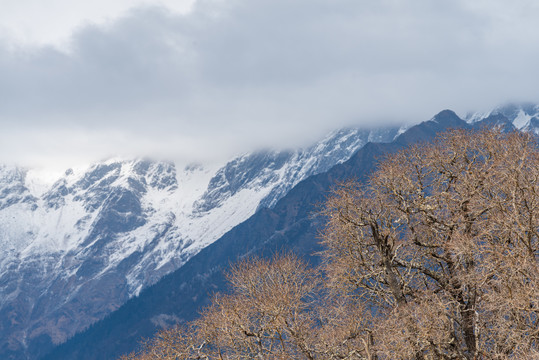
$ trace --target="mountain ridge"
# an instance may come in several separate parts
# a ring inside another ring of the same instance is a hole
[[[334,132],[318,143],[306,149],[291,151],[263,151],[238,157],[219,168],[207,169],[202,166],[192,166],[180,169],[171,163],[137,159],[113,159],[84,170],[69,170],[48,189],[36,195],[25,181],[27,172],[16,168],[0,167],[0,207],[0,243],[10,249],[0,259],[0,316],[0,339],[0,357],[35,359],[77,332],[138,298],[146,288],[186,264],[197,262],[197,255],[218,239],[235,237],[242,240],[227,240],[232,248],[221,248],[222,252],[252,253],[275,247],[300,249],[307,256],[306,248],[315,249],[312,238],[316,236],[316,220],[309,217],[307,203],[328,190],[328,185],[344,177],[351,167],[360,179],[373,165],[374,159],[390,149],[430,139],[443,128],[457,127],[464,128],[497,127],[508,132],[521,126],[521,130],[538,133],[535,120],[539,106],[522,108],[516,107],[511,111],[495,111],[462,119],[450,110],[441,111],[430,120],[414,126],[376,130],[344,129]],[[197,312],[194,303],[186,307],[184,316],[171,309],[155,315],[144,325],[153,330],[188,318]],[[47,216],[39,224],[29,229],[21,225],[19,232],[5,226],[11,217],[21,216],[20,224],[33,221],[45,208]],[[205,272],[201,263],[195,275],[217,279],[210,289],[220,289],[224,285],[218,274],[223,264],[213,267],[213,272]],[[185,279],[179,282],[192,291],[199,307],[208,296]],[[235,226],[245,221],[251,225],[253,213],[266,218],[257,225],[237,230]],[[26,209],[15,215],[6,211],[18,207]],[[370,141],[394,141],[384,146]],[[287,196],[287,206],[281,204],[282,196]],[[316,173],[326,179],[318,183]],[[246,234],[254,238],[249,243]],[[271,225],[268,229],[259,224]]]
[[[184,264],[189,258],[262,207],[273,204],[301,179],[347,159],[372,136],[390,141],[398,131],[397,127],[376,131],[349,129],[334,132],[309,148],[283,152],[263,151],[245,155],[232,160],[220,168],[208,169],[201,166],[194,166],[178,169],[173,163],[138,159],[112,159],[85,169],[67,170],[63,176],[39,194],[32,194],[31,187],[25,182],[27,171],[13,167],[0,167],[0,236],[0,244],[6,250],[0,256],[0,319],[0,347],[1,358],[36,358],[39,353],[105,316],[145,288]]]
[[[448,113],[432,120],[410,128],[391,143],[384,144],[368,143],[346,162],[334,166],[327,172],[312,176],[300,182],[270,209],[266,208],[259,211],[247,220],[235,227],[216,242],[204,249],[181,268],[165,277],[138,297],[129,301],[118,311],[112,314],[105,320],[95,324],[85,333],[77,335],[67,343],[59,347],[42,359],[97,359],[91,348],[101,348],[100,355],[110,360],[133,349],[140,338],[150,336],[158,328],[155,319],[164,318],[186,321],[191,320],[202,306],[207,304],[212,292],[226,287],[222,271],[232,263],[246,256],[255,255],[269,256],[273,253],[285,250],[291,251],[314,262],[318,261],[312,254],[321,249],[316,239],[323,220],[311,214],[327,195],[331,185],[348,178],[364,179],[373,169],[378,158],[417,141],[428,141],[441,131],[450,127],[468,128],[473,127],[453,113]],[[99,336],[106,332],[106,337]]]

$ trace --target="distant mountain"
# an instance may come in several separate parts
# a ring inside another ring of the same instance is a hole
[[[345,129],[334,132],[309,148],[287,151],[263,151],[238,157],[221,166],[194,166],[180,167],[173,163],[138,159],[114,159],[85,168],[68,170],[52,185],[47,185],[30,169],[0,166],[0,330],[0,359],[37,359],[58,344],[101,319],[106,318],[54,351],[47,359],[92,359],[113,358],[118,354],[132,349],[141,336],[149,336],[158,329],[196,316],[198,308],[207,302],[208,293],[223,289],[222,271],[232,261],[253,253],[269,253],[278,249],[291,249],[308,257],[317,246],[316,234],[321,225],[320,219],[311,217],[314,204],[322,202],[327,192],[336,181],[351,177],[363,178],[374,167],[374,159],[418,141],[428,141],[438,132],[451,127],[475,128],[496,127],[506,130],[518,129],[539,134],[538,105],[505,105],[486,113],[471,114],[462,119],[450,110],[443,111],[430,120],[407,130],[395,128],[373,130]]]
[[[227,291],[223,271],[236,261],[247,256],[255,255],[268,256],[276,252],[292,251],[314,263],[319,262],[315,254],[320,248],[317,237],[324,220],[315,215],[318,207],[323,202],[332,186],[337,182],[347,179],[364,180],[374,169],[378,160],[411,144],[431,141],[437,134],[451,128],[476,129],[487,127],[497,127],[507,131],[514,130],[518,116],[511,116],[495,111],[480,117],[461,119],[452,111],[444,110],[430,120],[410,128],[390,143],[368,143],[347,161],[331,168],[327,172],[311,176],[300,182],[276,203],[275,207],[261,210],[191,258],[186,264],[130,300],[118,310],[71,339],[43,358],[43,360],[82,359],[113,359],[136,348],[141,337],[150,337],[158,330],[178,322],[188,321],[196,317],[201,307],[208,304],[210,295],[217,291]],[[537,127],[520,127],[536,134]]]
[[[115,359],[121,354],[135,349],[141,337],[150,337],[156,331],[173,323],[194,319],[201,307],[207,304],[212,293],[226,289],[223,272],[230,264],[246,256],[255,255],[267,256],[278,251],[292,251],[314,263],[318,261],[314,253],[319,250],[317,235],[323,224],[323,219],[314,215],[318,206],[322,204],[330,189],[336,182],[351,178],[362,180],[372,172],[377,161],[385,155],[397,151],[410,144],[432,140],[435,135],[449,128],[473,128],[480,125],[481,121],[471,124],[461,119],[453,111],[443,111],[430,120],[407,130],[390,143],[384,144],[368,143],[346,162],[333,167],[327,172],[312,176],[300,182],[271,208],[262,209],[190,259],[183,267],[165,277],[153,286],[143,291],[105,319],[93,325],[86,331],[76,336],[50,353],[44,360],[79,359]]]
[[[81,169],[70,169],[49,187],[31,170],[0,165],[0,359],[35,359],[50,349],[113,311],[167,274],[179,268],[202,249],[262,208],[271,207],[295,185],[311,175],[326,171],[333,166],[346,160],[369,141],[389,142],[398,134],[399,128],[374,130],[346,129],[334,132],[309,148],[290,151],[263,151],[238,157],[220,167],[190,166],[179,169],[174,163],[135,159],[113,159]]]
[[[468,122],[473,124],[480,123],[491,126],[502,126],[505,130],[515,129],[527,132],[531,132],[539,136],[539,105],[527,103],[523,104],[510,104],[498,107],[486,113],[471,113],[465,118]]]

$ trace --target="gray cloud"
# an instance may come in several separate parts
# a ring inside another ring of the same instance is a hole
[[[354,123],[376,125],[381,123],[425,120],[444,107],[460,111],[492,107],[503,101],[537,101],[539,45],[539,5],[530,0],[451,1],[437,2],[421,0],[411,2],[394,0],[367,1],[349,0],[199,0],[190,14],[178,15],[159,7],[138,8],[107,26],[85,26],[73,35],[68,52],[49,47],[16,49],[0,44],[0,121],[3,131],[0,137],[0,160],[59,159],[68,152],[71,158],[101,157],[112,154],[138,155],[146,153],[183,159],[208,159],[247,150],[257,145],[286,146],[311,140],[331,128]]]

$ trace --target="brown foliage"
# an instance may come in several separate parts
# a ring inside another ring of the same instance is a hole
[[[303,262],[291,255],[276,257],[271,261],[260,259],[244,261],[234,266],[227,276],[234,291],[229,295],[219,295],[215,297],[211,306],[205,310],[197,322],[199,333],[208,345],[208,352],[212,358],[242,359],[267,358],[284,359],[304,354],[303,358],[309,358],[310,350],[304,339],[309,335],[305,330],[311,327],[310,320],[306,314],[311,308],[317,283],[316,275]]]
[[[409,148],[386,159],[366,184],[347,182],[336,186],[323,211],[328,223],[321,237],[325,248],[323,269],[309,269],[303,262],[291,255],[277,257],[270,261],[259,259],[245,261],[233,267],[228,276],[233,291],[226,295],[217,295],[198,320],[181,330],[175,329],[162,332],[140,352],[124,359],[443,359],[539,359],[539,154],[535,140],[529,135],[514,133],[453,131],[440,136],[434,144]]]
[[[414,147],[387,158],[366,185],[349,182],[337,187],[324,212],[330,220],[322,238],[326,246],[327,270],[332,285],[385,313],[380,329],[385,335],[376,338],[380,356],[388,358],[478,359],[483,358],[521,358],[536,355],[538,347],[538,295],[537,291],[539,208],[539,155],[534,138],[524,134],[502,134],[496,131],[469,132],[453,131],[442,136],[433,145]]]

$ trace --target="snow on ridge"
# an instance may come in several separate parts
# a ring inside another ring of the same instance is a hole
[[[525,130],[530,124],[530,120],[535,117],[535,118],[539,118],[539,104],[534,105],[532,104],[523,104],[509,104],[497,107],[487,112],[477,112],[468,114],[465,118],[467,122],[472,124],[485,119],[493,115],[502,115],[508,118],[508,119],[518,130]]]
[[[402,125],[398,130],[396,134],[395,135],[392,140],[394,140],[400,136],[401,134],[405,133],[408,129],[412,127],[414,125]]]
[[[115,304],[125,301],[170,272],[181,266],[191,257],[256,212],[265,200],[264,206],[272,206],[296,184],[310,175],[327,170],[336,164],[345,161],[369,140],[391,141],[395,133],[370,131],[351,128],[332,132],[319,142],[307,148],[288,151],[244,154],[225,164],[181,167],[177,164],[141,159],[112,158],[99,163],[67,170],[64,174],[31,169],[27,171],[18,169],[10,175],[0,165],[0,179],[10,186],[16,181],[20,195],[8,207],[0,208],[0,247],[5,250],[0,254],[0,280],[6,279],[12,285],[22,278],[21,268],[32,274],[34,294],[28,301],[57,304],[54,309],[74,303],[88,301],[88,291],[106,292],[111,296],[120,289],[122,298],[112,300]],[[217,200],[206,211],[196,212],[195,204],[209,194]],[[0,299],[17,299],[12,286],[0,287]],[[73,318],[70,330],[64,336],[71,336],[78,326],[88,326],[82,318]],[[224,183],[211,182],[221,170]],[[93,319],[96,314],[88,313],[88,318]],[[36,272],[34,265],[45,270]],[[36,324],[26,324],[26,329]]]
[[[159,189],[146,185],[140,200],[146,223],[134,230],[119,237],[107,245],[112,254],[105,265],[110,270],[123,259],[138,251],[144,251],[160,226],[171,226],[170,233],[176,236],[162,239],[150,253],[145,254],[144,258],[153,257],[152,253],[162,252],[156,258],[154,269],[158,269],[181,252],[195,253],[253,214],[262,200],[279,188],[268,205],[272,205],[292,187],[306,177],[327,169],[331,166],[344,161],[374,136],[375,132],[349,128],[331,132],[324,139],[308,148],[294,151],[280,168],[273,169],[265,168],[224,201],[207,213],[194,214],[193,204],[203,197],[212,178],[224,166],[188,166],[179,170],[175,163],[177,188]],[[13,221],[0,214],[0,233],[4,242],[16,241],[9,244],[21,258],[38,256],[42,253],[80,253],[84,251],[84,239],[88,237],[102,209],[88,209],[84,201],[86,196],[96,196],[88,191],[98,191],[100,186],[105,186],[129,189],[133,186],[131,179],[154,176],[149,168],[145,174],[137,173],[136,167],[142,162],[148,161],[153,166],[162,162],[154,162],[138,158],[130,159],[115,157],[102,162],[71,169],[62,174],[36,169],[29,170],[24,182],[31,193],[37,197],[37,208],[30,212],[22,205],[11,208],[19,221]],[[61,200],[56,207],[51,207],[44,198],[48,195]],[[245,154],[234,159],[240,165],[251,158],[254,154]],[[321,163],[329,155],[335,158],[325,165]],[[277,158],[281,154],[275,151],[273,156]],[[258,177],[266,177],[269,181]]]
[[[517,116],[513,121],[513,125],[518,129],[521,130],[526,127],[529,123],[532,117],[531,115],[525,113],[521,108]]]
[[[483,112],[476,112],[468,114],[464,119],[467,122],[471,124],[473,124],[484,119],[488,117],[492,114],[492,109],[491,111]]]

